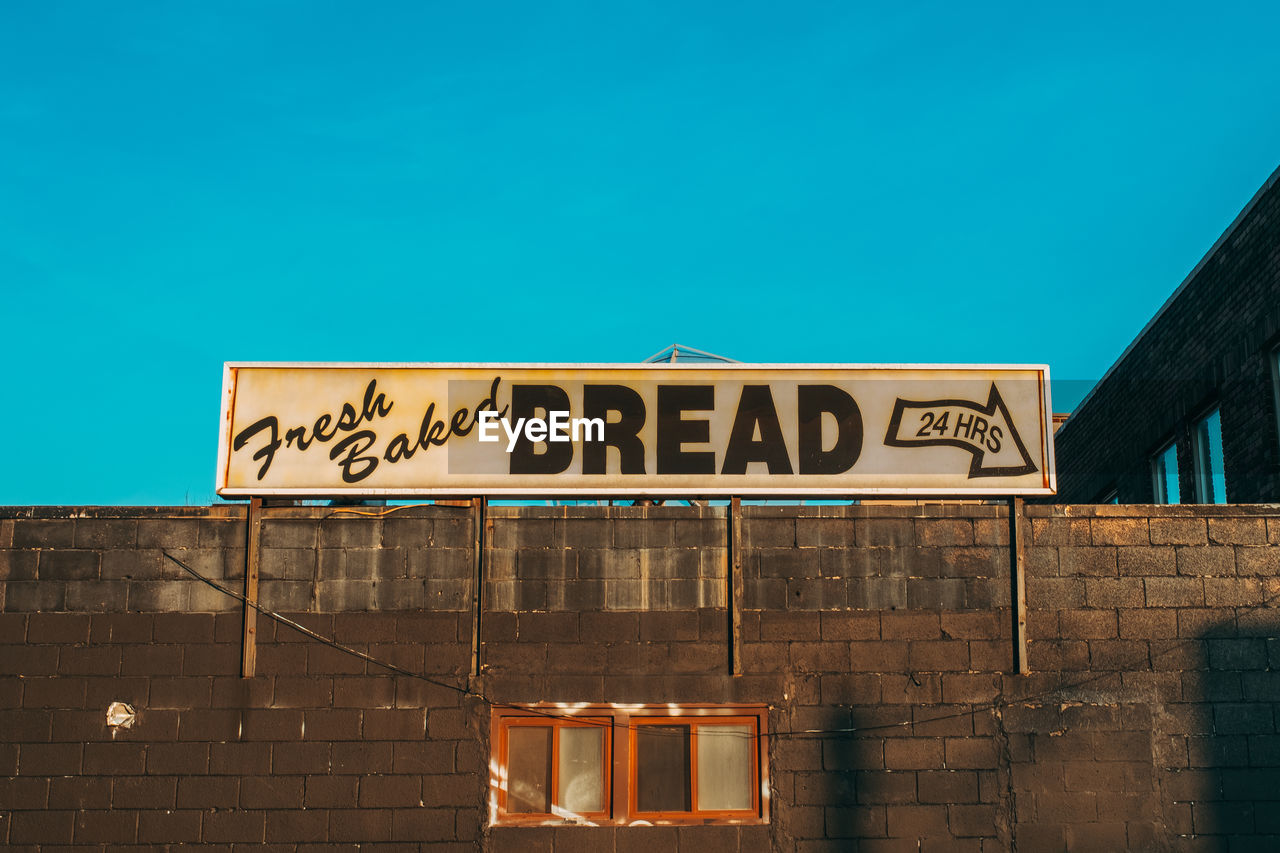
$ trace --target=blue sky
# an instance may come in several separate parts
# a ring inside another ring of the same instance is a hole
[[[5,393],[0,504],[210,503],[223,360],[636,361],[675,341],[753,362],[1048,362],[1056,379],[1099,378],[1280,162],[1280,7],[1273,3],[1155,4],[534,4],[98,3],[8,4],[0,22],[0,273],[5,283]]]

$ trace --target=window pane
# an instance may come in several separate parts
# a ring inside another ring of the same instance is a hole
[[[1155,498],[1157,503],[1174,504],[1180,503],[1178,476],[1176,443],[1170,445],[1154,459],[1153,470],[1155,481]]]
[[[690,728],[686,725],[641,725],[636,728],[636,751],[637,807],[640,812],[674,812],[691,811],[690,761]]]
[[[724,725],[699,724],[697,731],[698,810],[745,810],[752,808],[751,767],[754,744],[752,727],[746,724]]]
[[[550,813],[550,794],[552,729],[548,726],[510,726],[508,730],[507,811],[511,813]]]
[[[1211,415],[1198,423],[1196,427],[1195,440],[1197,459],[1197,499],[1202,503],[1226,503],[1226,495],[1220,417],[1219,411],[1215,410]]]
[[[605,807],[603,783],[604,737],[606,729],[594,727],[564,726],[559,731],[559,770],[556,800],[559,808],[577,814],[603,811]]]
[[[1276,418],[1277,426],[1280,427],[1280,350],[1276,350],[1271,353],[1271,370],[1273,394],[1274,414]]]

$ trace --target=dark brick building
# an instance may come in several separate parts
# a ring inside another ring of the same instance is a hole
[[[724,507],[491,508],[478,554],[474,509],[436,506],[392,510],[269,507],[254,538],[243,507],[167,509],[0,508],[0,844],[15,850],[126,850],[197,844],[214,851],[454,850],[714,853],[718,851],[1195,851],[1280,850],[1280,618],[1280,512],[1268,507],[1029,507],[1013,532],[1005,506],[744,507],[738,521]],[[243,589],[249,542],[260,559],[259,601],[315,634],[257,616],[254,675],[241,678],[246,639],[241,603],[183,571],[178,562],[236,590]],[[1010,568],[1018,553],[1026,570],[1028,675],[1013,674]],[[697,799],[680,802],[680,785],[646,791],[645,774],[681,779]],[[557,788],[556,774],[594,782],[575,792]],[[133,709],[132,724],[107,719],[114,702]]]
[[[1059,502],[1150,502],[1253,503],[1280,501],[1280,445],[1276,361],[1280,337],[1280,170],[1274,173],[1055,436]]]

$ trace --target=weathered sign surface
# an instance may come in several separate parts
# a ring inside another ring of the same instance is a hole
[[[718,365],[226,364],[217,487],[223,496],[272,495],[338,496],[487,495],[677,496],[744,495],[1027,495],[1052,493],[1055,487],[1046,366]]]

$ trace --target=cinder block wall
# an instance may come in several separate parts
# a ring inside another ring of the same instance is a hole
[[[1031,676],[1011,675],[1008,520],[1003,506],[877,507],[744,507],[741,676],[729,676],[728,520],[723,508],[491,508],[488,522],[480,676],[471,679],[472,519],[468,508],[411,507],[380,518],[322,508],[269,508],[262,533],[262,602],[325,636],[427,677],[397,676],[259,617],[258,676],[240,679],[240,604],[184,574],[164,553],[240,589],[247,529],[243,509],[0,509],[0,841],[15,849],[202,843],[220,849],[332,850],[372,844],[390,849],[675,851],[1168,850],[1280,849],[1280,673],[1280,512],[1273,507],[1028,507],[1025,525]],[[746,702],[770,704],[772,820],[764,827],[491,828],[486,825],[489,707],[486,702]],[[104,712],[116,700],[138,711],[133,728],[109,730]]]

